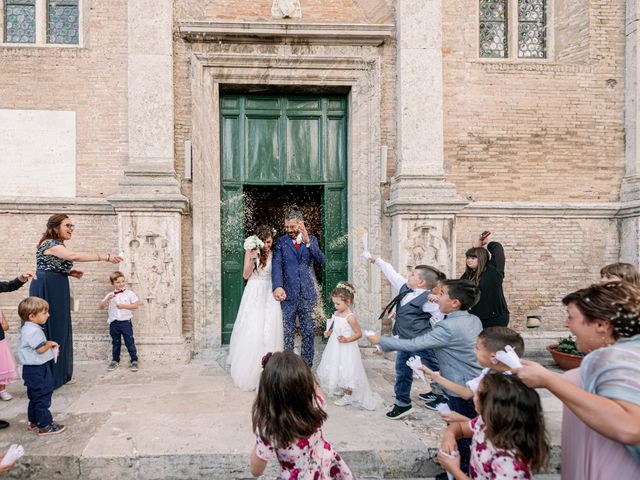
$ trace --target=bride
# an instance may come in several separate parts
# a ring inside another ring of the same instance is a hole
[[[261,359],[268,352],[282,351],[283,347],[283,324],[281,304],[273,298],[271,277],[273,236],[269,227],[262,224],[256,230],[256,235],[264,244],[261,250],[247,250],[245,254],[243,276],[247,281],[232,332],[227,360],[230,365],[230,373],[235,385],[242,390],[250,391],[257,388],[261,371]]]

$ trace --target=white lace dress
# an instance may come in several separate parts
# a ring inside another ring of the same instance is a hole
[[[328,322],[328,326],[333,322],[332,334],[329,339],[316,373],[319,382],[324,391],[333,395],[341,395],[345,389],[352,389],[352,405],[369,410],[375,410],[382,402],[381,396],[371,391],[365,370],[362,361],[358,342],[341,343],[337,340],[339,336],[349,337],[353,335],[353,331],[347,319],[352,314],[342,317],[334,314]]]
[[[254,270],[246,284],[232,332],[227,360],[230,365],[230,373],[235,385],[243,390],[249,391],[257,388],[261,371],[261,359],[268,352],[282,351],[283,347],[283,323],[281,305],[273,298],[271,277],[272,259],[271,254],[264,269]]]

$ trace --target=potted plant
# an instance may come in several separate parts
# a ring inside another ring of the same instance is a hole
[[[578,350],[574,337],[569,336],[562,339],[556,344],[547,346],[547,349],[556,363],[564,370],[567,370],[579,367],[580,364],[585,354]]]

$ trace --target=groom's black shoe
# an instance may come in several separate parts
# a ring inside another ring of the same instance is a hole
[[[9,422],[2,420],[0,420],[0,429],[8,428],[10,424],[9,423]]]

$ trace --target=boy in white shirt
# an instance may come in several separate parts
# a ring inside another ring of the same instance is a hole
[[[104,309],[108,307],[108,320],[111,338],[112,338],[112,360],[108,367],[108,371],[112,371],[119,367],[122,337],[124,342],[130,356],[131,361],[130,366],[130,371],[138,371],[138,360],[132,326],[133,310],[138,309],[138,298],[136,294],[130,290],[126,288],[124,274],[116,270],[110,276],[110,282],[114,286],[115,290],[106,295],[104,299],[100,302],[100,308]]]

